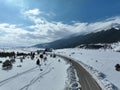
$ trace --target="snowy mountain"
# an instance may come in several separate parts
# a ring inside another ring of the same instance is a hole
[[[120,41],[120,29],[118,24],[115,24],[111,26],[113,27],[107,30],[103,30],[96,32],[94,32],[82,35],[79,35],[75,36],[77,35],[67,38],[65,38],[58,40],[55,41],[50,43],[40,44],[35,45],[35,47],[48,48],[56,48],[54,49],[63,48],[68,48],[75,47],[82,44],[91,44],[106,43],[114,43]]]

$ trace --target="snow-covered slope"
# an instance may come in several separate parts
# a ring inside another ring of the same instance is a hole
[[[120,88],[120,79],[119,81],[120,76],[120,72],[119,72],[115,70],[115,66],[116,64],[120,64],[120,53],[118,52],[116,52],[112,50],[102,50],[104,49],[99,50],[85,49],[75,48],[73,49],[64,49],[56,50],[55,52],[60,54],[68,56],[72,58],[76,59],[76,61],[83,65],[92,75],[93,73],[93,77],[95,78],[97,77],[98,82],[101,82],[98,84],[103,84],[100,86],[104,86],[105,90],[119,90]]]

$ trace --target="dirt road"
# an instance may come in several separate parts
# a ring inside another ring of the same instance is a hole
[[[76,69],[79,80],[79,81],[81,85],[82,90],[102,90],[95,80],[93,77],[92,79],[92,77],[81,65],[72,59],[68,57],[61,55],[57,55],[61,57],[61,58],[65,58],[63,59],[70,61],[71,64],[72,62],[72,64],[75,68]]]

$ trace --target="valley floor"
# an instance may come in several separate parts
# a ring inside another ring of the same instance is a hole
[[[0,64],[0,90],[64,90],[67,86],[68,77],[67,70],[70,66],[67,62],[58,57],[54,58],[49,56],[47,56],[47,60],[46,62],[42,62],[40,67],[36,65],[36,61],[38,57],[39,59],[39,55],[37,56],[36,56],[34,60],[32,60],[28,57],[26,57],[21,63],[19,58],[20,57],[16,58],[16,62],[13,64],[13,68],[10,70],[3,70],[2,68],[2,64]],[[0,61],[4,61],[9,58],[0,58]],[[60,60],[60,61],[57,60],[61,59]]]
[[[77,78],[75,82],[72,82],[75,76],[77,77],[76,73],[73,73],[73,71],[75,72],[76,71],[72,68],[71,67],[70,63],[67,62],[63,59],[59,57],[54,58],[49,55],[47,55],[47,61],[43,62],[42,60],[41,67],[40,67],[36,65],[36,61],[38,58],[40,59],[39,55],[36,55],[34,59],[32,61],[30,57],[26,57],[23,61],[24,62],[20,62],[20,57],[17,57],[15,60],[17,61],[13,64],[13,68],[9,70],[3,70],[2,67],[2,63],[0,63],[0,90],[69,90],[71,87],[76,88],[72,83],[78,82],[78,80]],[[102,88],[102,90],[120,90],[120,79],[119,81],[120,76],[120,72],[119,72],[115,70],[115,66],[116,64],[120,64],[120,53],[113,50],[106,49],[106,50],[101,49],[97,50],[87,49],[74,48],[72,49],[62,49],[56,50],[52,53],[55,53],[66,56],[72,58],[81,65],[95,78],[97,82]],[[29,49],[23,50],[19,49],[21,50],[15,50],[16,53],[16,51],[23,52],[30,52],[36,50],[34,49]],[[4,62],[6,59],[10,59],[8,57],[6,58],[0,58],[0,61]],[[5,50],[8,51],[12,51],[10,50]]]

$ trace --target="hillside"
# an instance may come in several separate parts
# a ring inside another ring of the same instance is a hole
[[[100,32],[94,32],[87,34],[83,35],[79,35],[63,39],[57,40],[55,41],[50,43],[40,44],[35,45],[35,47],[46,48],[46,47],[49,48],[59,49],[62,48],[68,48],[75,47],[82,44],[90,44],[105,43],[112,43],[120,41],[120,29],[111,28],[111,29],[99,31]]]

